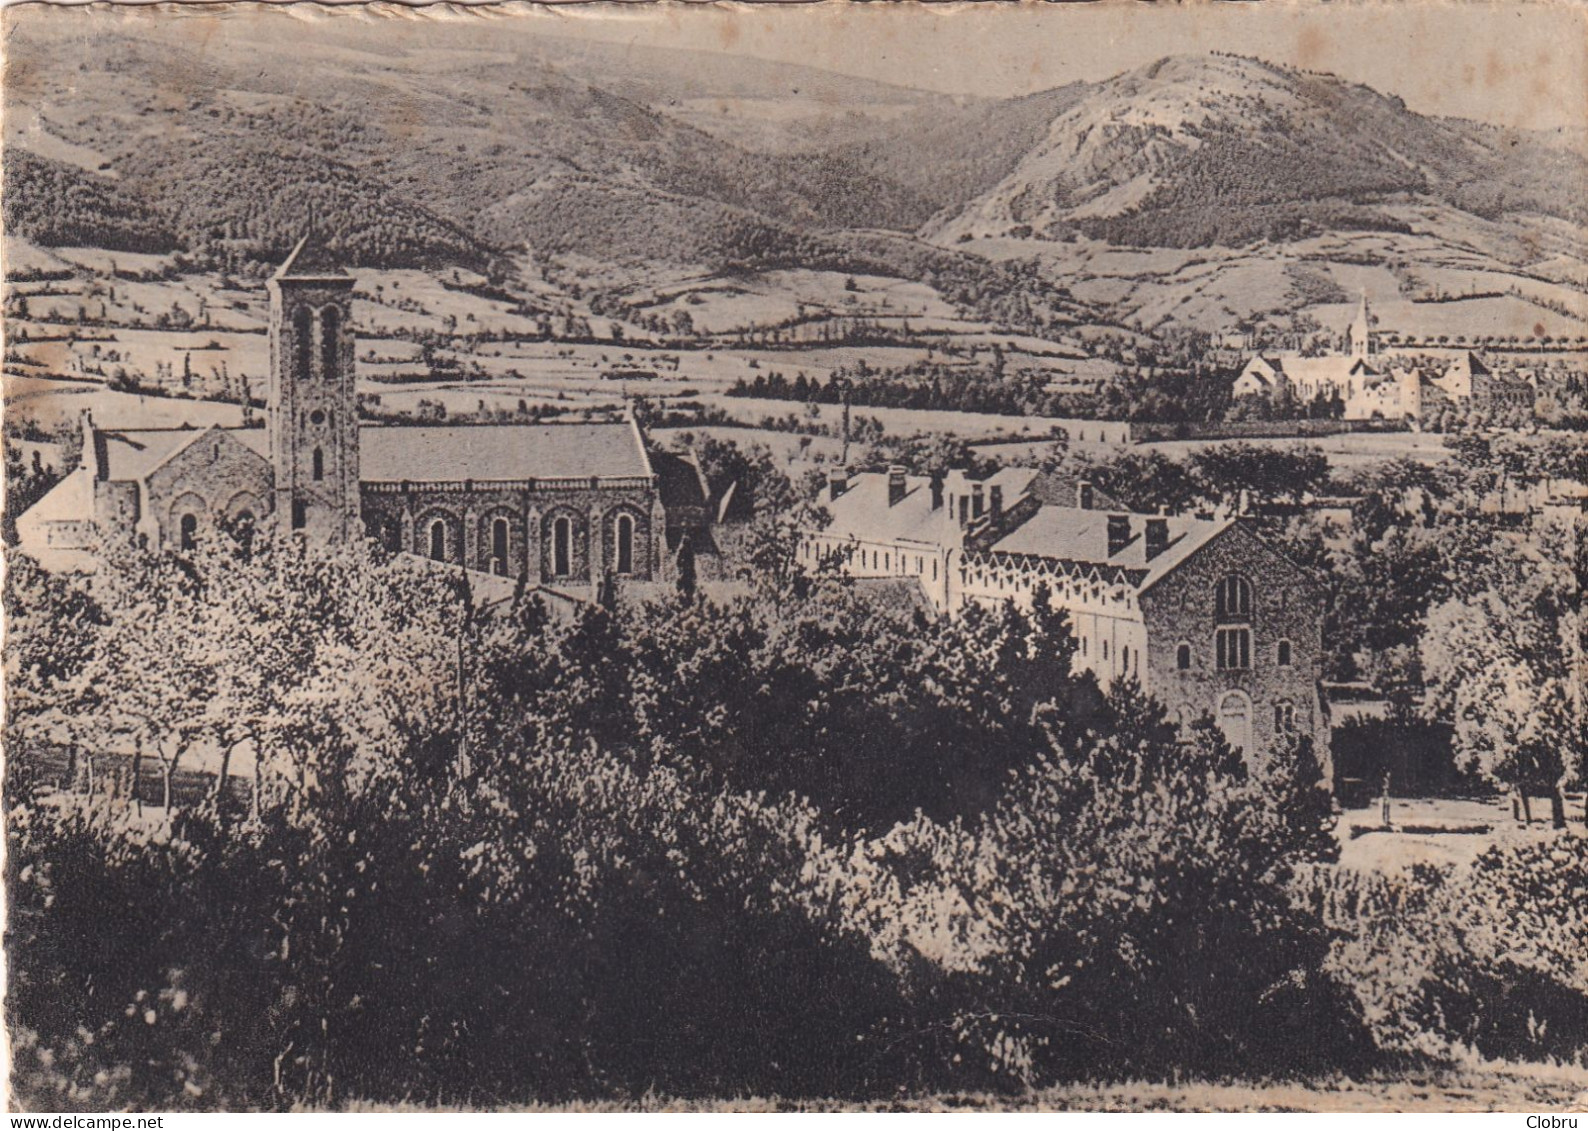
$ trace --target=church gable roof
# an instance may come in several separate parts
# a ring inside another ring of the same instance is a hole
[[[227,436],[256,454],[268,458],[268,435],[264,429],[226,428],[212,426],[208,428],[187,428],[132,430],[96,430],[94,434],[98,467],[102,479],[110,481],[141,481],[185,450],[201,437],[217,433]]]
[[[360,479],[365,482],[513,482],[534,479],[651,477],[652,471],[638,432],[627,421],[570,423],[426,426],[365,426],[360,429]]]

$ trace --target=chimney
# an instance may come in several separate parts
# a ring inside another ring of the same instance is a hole
[[[1241,516],[1246,516],[1252,513],[1251,495],[1248,489],[1243,488],[1239,490],[1236,513]]]
[[[1145,557],[1150,562],[1166,550],[1168,543],[1168,523],[1166,518],[1160,517],[1154,517],[1146,520],[1145,527]]]
[[[930,480],[931,502],[931,507],[934,512],[943,508],[944,501],[944,483],[941,475],[933,475]]]
[[[1130,516],[1122,514],[1110,514],[1107,519],[1108,556],[1112,557],[1120,553],[1131,541]]]
[[[835,501],[846,491],[848,482],[848,474],[844,469],[839,468],[829,471],[829,501]]]
[[[1076,504],[1079,509],[1086,510],[1093,510],[1093,488],[1091,482],[1082,480],[1077,484]]]
[[[893,465],[888,468],[888,503],[889,507],[896,506],[904,498],[906,486],[906,476],[905,467],[898,465]]]
[[[991,515],[995,520],[1000,517],[1003,507],[1003,496],[1002,485],[989,485],[989,507]]]
[[[984,499],[982,484],[978,483],[973,485],[972,504],[972,517],[978,519],[984,514]]]

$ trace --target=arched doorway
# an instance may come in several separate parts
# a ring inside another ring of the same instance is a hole
[[[181,516],[179,525],[180,533],[180,546],[183,551],[193,551],[196,547],[198,521],[197,516],[191,513],[186,513]]]
[[[444,520],[438,518],[431,523],[429,529],[429,556],[434,560],[443,562],[447,561],[447,549],[446,524]]]
[[[1232,748],[1242,753],[1249,753],[1252,749],[1252,703],[1250,697],[1241,691],[1231,691],[1220,698],[1216,714],[1216,720],[1227,741]]]

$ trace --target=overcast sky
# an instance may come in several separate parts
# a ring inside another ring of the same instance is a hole
[[[810,65],[905,86],[951,93],[1006,96],[1024,94],[1078,80],[1099,80],[1170,54],[1224,50],[1335,74],[1402,97],[1413,110],[1536,128],[1588,128],[1588,0],[1333,0],[1268,0],[1262,3],[1229,3],[1212,0],[1147,5],[1136,0],[1106,0],[1090,4],[996,3],[826,3],[699,4],[695,3],[509,4],[492,7],[524,13],[526,20],[498,19],[507,46],[515,28],[612,41],[701,49]],[[409,10],[410,19],[386,25],[411,44],[424,18],[444,19],[451,4]],[[188,7],[188,12],[224,10],[232,20],[249,21],[249,5]],[[288,10],[311,20],[323,17],[324,9],[299,4]],[[379,4],[359,13],[367,20]]]
[[[1403,3],[1306,3],[1146,5],[1135,3],[1068,5],[764,5],[722,9],[620,5],[567,7],[557,12],[559,30],[604,39],[713,49],[814,65],[894,83],[948,92],[996,95],[1024,94],[1078,79],[1098,80],[1169,54],[1221,49],[1328,72],[1399,95],[1416,111],[1539,127],[1588,126],[1588,4],[1578,0],[1509,0],[1504,4],[1412,1]]]

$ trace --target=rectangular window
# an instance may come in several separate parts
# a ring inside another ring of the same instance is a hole
[[[1250,666],[1250,653],[1251,643],[1250,630],[1245,628],[1220,628],[1216,634],[1216,649],[1217,665],[1220,670],[1247,670]]]

